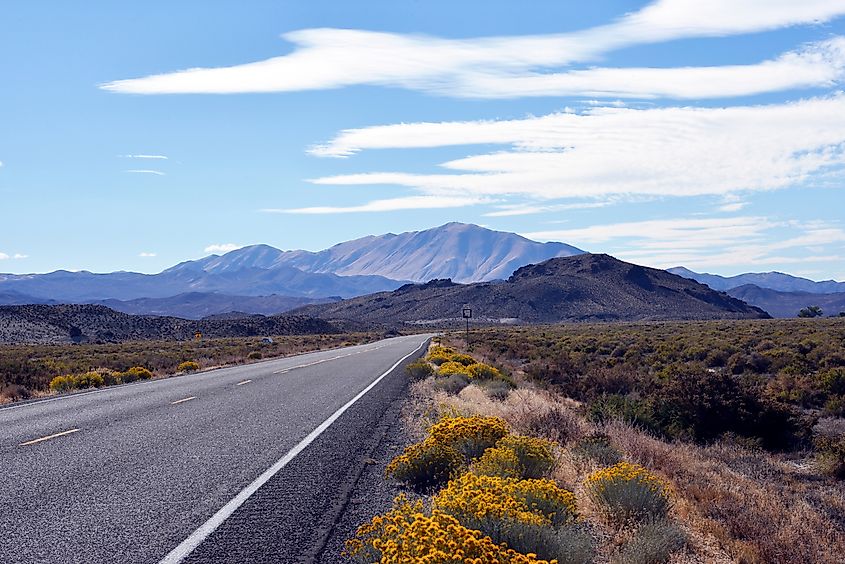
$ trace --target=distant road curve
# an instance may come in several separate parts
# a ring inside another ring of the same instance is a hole
[[[327,516],[339,506],[337,498],[386,407],[402,393],[406,380],[400,368],[421,353],[429,334],[388,339],[374,343],[240,366],[0,408],[0,547],[0,563],[308,562],[318,551]]]

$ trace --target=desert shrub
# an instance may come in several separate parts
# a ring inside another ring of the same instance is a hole
[[[663,564],[669,562],[672,554],[685,547],[687,540],[685,534],[677,525],[665,519],[645,523],[638,527],[632,539],[625,544],[614,560],[617,564]]]
[[[845,479],[845,436],[822,436],[815,439],[814,444],[816,451],[816,465],[821,473],[840,479]]]
[[[558,487],[555,483],[549,480],[522,480],[492,476],[481,476],[470,473],[465,473],[459,477],[451,480],[445,488],[436,494],[433,500],[433,507],[455,516],[462,524],[474,527],[489,520],[488,528],[493,521],[498,526],[506,527],[510,523],[521,523],[539,525],[561,525],[572,522],[577,518],[577,508],[574,494]],[[482,529],[486,534],[497,534],[495,530]],[[501,540],[491,535],[494,540]]]
[[[591,460],[603,466],[610,466],[619,462],[622,457],[621,453],[611,444],[608,436],[602,433],[598,433],[583,438],[577,442],[571,451],[575,456]]]
[[[472,356],[465,354],[459,353],[455,353],[451,355],[450,359],[452,362],[456,362],[468,367],[468,366],[478,363]]]
[[[129,383],[140,380],[146,380],[152,378],[152,372],[145,368],[140,366],[134,366],[125,371],[120,374],[121,381],[124,383]]]
[[[827,370],[819,375],[822,386],[828,393],[840,395],[845,395],[845,368],[841,367],[838,367]]]
[[[198,363],[194,361],[184,361],[178,365],[177,370],[179,372],[186,372],[188,373],[197,371],[201,368]]]
[[[422,359],[419,359],[406,365],[406,372],[411,379],[415,381],[422,380],[430,376],[435,372],[431,364]]]
[[[619,462],[613,466],[593,472],[585,479],[585,490],[599,509],[616,522],[623,522],[629,519],[643,520],[647,519],[654,520],[664,518],[668,511],[670,503],[667,484],[642,466],[626,462]]]
[[[402,495],[395,499],[393,510],[382,516],[377,516],[357,530],[356,537],[347,541],[344,554],[361,563],[404,564],[412,562],[439,564],[463,564],[473,562],[488,564],[544,564],[533,555],[521,554],[506,546],[499,545],[481,532],[462,526],[456,518],[436,509],[426,514],[422,501],[410,502]]]
[[[452,356],[457,353],[452,349],[440,346],[436,346],[431,348],[427,357],[427,360],[436,365],[439,366],[444,363],[452,360]]]
[[[446,418],[431,426],[428,431],[430,439],[436,443],[449,446],[461,453],[468,459],[478,458],[488,448],[493,446],[508,433],[507,425],[504,420],[494,417],[471,416],[473,417],[452,417]]]
[[[491,380],[487,381],[477,382],[477,385],[491,398],[500,401],[506,399],[508,395],[513,388],[513,385],[503,380]]]
[[[115,385],[121,383],[121,373],[107,369],[98,369],[97,372],[103,377],[104,381],[104,385],[108,386]]]
[[[467,366],[467,370],[470,376],[473,380],[500,380],[512,383],[512,380],[495,367],[482,363],[476,363]]]
[[[70,390],[74,389],[75,385],[74,377],[71,375],[62,375],[54,377],[50,382],[49,385],[50,390],[56,392],[61,392]]]
[[[445,484],[464,464],[464,457],[450,445],[440,442],[429,440],[407,446],[403,453],[394,458],[388,465],[385,472],[387,476],[405,484],[417,491],[428,492]]]
[[[542,437],[564,445],[569,441],[578,436],[581,432],[577,417],[568,410],[555,406],[550,409],[526,412],[523,416],[520,431],[532,436]]]
[[[87,373],[80,374],[73,377],[73,387],[79,389],[94,387],[102,387],[105,383],[104,379],[98,372],[85,372]]]
[[[247,356],[248,361],[249,360],[259,360],[263,358],[262,352],[258,351],[251,351]]]
[[[540,478],[548,475],[554,465],[555,460],[554,456],[553,443],[545,439],[527,436],[506,435],[496,443],[496,449],[508,449],[514,452],[519,462],[521,471],[519,475],[523,478]]]
[[[438,377],[433,384],[436,389],[442,390],[451,395],[456,395],[467,386],[470,384],[469,379],[466,375],[460,374],[453,374],[446,377]]]
[[[548,558],[554,558],[545,542],[551,535],[538,532],[542,529],[552,530],[572,523],[577,517],[575,497],[572,493],[562,489],[549,480],[522,480],[489,476],[480,476],[469,473],[454,479],[433,498],[433,507],[453,516],[467,528],[479,530],[490,537],[494,542],[503,543],[521,552],[538,554]]]
[[[473,463],[471,470],[475,475],[491,476],[503,478],[518,478],[522,476],[522,466],[518,457],[515,451],[509,448],[503,447],[494,447],[486,449],[481,457]]]
[[[561,564],[587,564],[594,562],[595,552],[595,542],[584,527],[576,525],[568,525],[560,527],[541,526],[521,523],[513,523],[506,533],[507,545],[517,551],[527,553],[535,553],[538,557]]]
[[[466,366],[460,363],[452,361],[448,361],[441,364],[438,369],[437,374],[442,377],[459,374],[470,378],[471,374]]]

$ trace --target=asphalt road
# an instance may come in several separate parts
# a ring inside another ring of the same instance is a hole
[[[317,562],[323,542],[345,501],[344,496],[374,439],[374,430],[386,408],[400,396],[406,383],[401,367],[418,355],[428,336],[408,336],[358,346],[124,386],[0,409],[0,563],[114,563],[201,562]],[[372,383],[393,367],[377,384]]]

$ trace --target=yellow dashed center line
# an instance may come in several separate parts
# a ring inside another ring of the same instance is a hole
[[[196,399],[196,396],[192,396],[171,402],[171,405],[174,405],[189,401]]]
[[[72,429],[47,436],[25,442],[19,444],[19,446],[28,446],[55,438],[71,434],[79,431],[80,429],[76,428]]]

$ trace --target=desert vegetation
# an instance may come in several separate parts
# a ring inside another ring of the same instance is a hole
[[[408,369],[413,381],[405,415],[406,428],[413,442],[388,465],[387,478],[405,486],[393,509],[364,524],[347,546],[347,554],[359,562],[402,562],[433,555],[436,562],[579,562],[644,563],[677,562],[837,562],[845,549],[845,426],[842,411],[845,323],[837,319],[645,323],[484,329],[473,333],[473,351],[461,351],[462,335],[432,346],[428,357]],[[503,392],[490,393],[489,380],[468,378],[452,385],[461,370],[453,364],[490,366],[509,384]]]
[[[372,332],[331,335],[278,336],[270,343],[262,342],[261,338],[226,338],[191,341],[136,341],[104,344],[31,345],[0,345],[0,403],[23,399],[44,394],[124,383],[227,365],[323,349],[372,342],[380,337]]]

